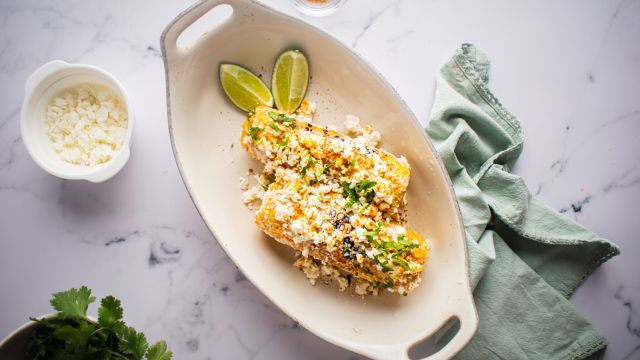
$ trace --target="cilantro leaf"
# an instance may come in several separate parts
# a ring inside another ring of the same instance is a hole
[[[353,157],[351,157],[350,160],[350,165],[348,169],[349,170],[351,170],[355,168],[356,163],[356,159]]]
[[[141,359],[144,355],[148,348],[148,344],[145,335],[136,331],[133,327],[124,327],[119,335],[120,340],[119,345],[119,350],[124,353],[132,355],[136,359]]]
[[[159,341],[150,346],[146,354],[146,360],[171,360],[173,353],[167,349],[167,345],[165,341]]]
[[[361,210],[358,212],[361,213],[365,212],[367,208],[370,208],[368,207],[372,204],[369,203],[367,204],[363,207],[362,206]]]
[[[306,175],[308,169],[316,164],[316,160],[310,155],[307,161],[307,163],[303,168],[301,172],[302,178],[304,179]]]
[[[289,135],[287,135],[280,143],[276,144],[276,147],[279,148],[283,146],[286,146],[289,142]]]
[[[74,327],[70,325],[64,325],[56,328],[52,333],[54,337],[64,342],[68,346],[72,348],[77,349],[85,347],[95,328],[96,327],[85,321],[80,321],[78,327]]]
[[[418,247],[418,244],[406,239],[405,235],[401,233],[397,238],[395,242],[392,241],[384,243],[384,249],[391,249],[395,250],[399,253],[403,253],[415,248]]]
[[[383,222],[378,222],[376,227],[375,229],[371,231],[367,231],[363,233],[366,237],[372,237],[378,235],[382,229],[382,228],[384,224]]]
[[[380,228],[376,228],[376,229],[369,231],[364,232],[363,234],[368,237],[371,236],[375,236],[379,234],[381,230]]]
[[[356,203],[359,203],[358,196],[354,189],[350,187],[348,182],[342,180],[341,184],[343,188],[343,197],[348,198],[348,202],[344,206],[348,208],[350,207]]]
[[[263,129],[259,127],[252,127],[249,129],[249,133],[254,142],[258,141],[257,140],[258,133],[262,131]]]
[[[120,300],[119,300],[112,296],[107,296],[101,300],[101,305],[98,311],[98,322],[101,326],[111,328],[115,326],[122,318],[123,314],[123,310],[121,306]]]
[[[322,164],[320,171],[319,171],[315,174],[314,175],[317,181],[320,176],[321,176],[335,164],[335,161],[329,163],[322,161],[321,162],[321,166]]]
[[[407,271],[410,271],[411,269],[411,268],[408,263],[404,260],[400,258],[396,257],[392,257],[392,262],[402,267]]]
[[[377,182],[373,181],[365,179],[358,182],[355,187],[356,192],[359,192],[357,193],[364,191],[373,187],[376,183]]]
[[[389,279],[387,283],[383,284],[382,284],[379,282],[374,282],[373,285],[374,287],[379,288],[385,289],[391,287],[393,284],[393,280]]]
[[[382,267],[382,271],[386,273],[387,272],[391,270],[392,269],[387,266],[388,264],[389,263],[385,260],[380,260],[380,256],[384,256],[382,254],[378,254],[374,256],[374,261]]]
[[[275,122],[271,122],[270,124],[269,122],[269,126],[275,131],[277,135],[280,135],[282,133],[282,129],[280,127],[279,128]]]
[[[81,318],[86,317],[88,306],[95,301],[95,297],[91,296],[91,290],[84,286],[79,289],[71,288],[71,289],[53,294],[53,297],[50,302],[53,308],[58,312],[58,316],[63,319],[72,318]]]
[[[276,122],[281,123],[288,123],[288,124],[291,128],[295,128],[295,119],[293,118],[287,117],[286,115],[282,114],[278,114],[271,112],[267,114],[269,115],[269,117]]]
[[[363,196],[368,204],[372,203],[376,194],[373,188],[377,182],[365,179],[360,181],[352,188],[350,186],[348,182],[344,181],[341,182],[343,189],[343,197],[347,198],[349,199],[345,206],[348,208],[349,207],[356,203],[360,204],[360,198]]]
[[[364,196],[367,203],[372,203],[375,197],[376,193],[373,189],[370,189],[365,192]]]

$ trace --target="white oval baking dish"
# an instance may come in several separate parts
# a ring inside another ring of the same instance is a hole
[[[203,0],[176,17],[163,32],[161,42],[165,64],[169,129],[175,158],[186,186],[199,212],[217,240],[249,280],[287,314],[318,336],[346,349],[377,359],[408,359],[411,346],[432,335],[449,319],[457,317],[461,324],[457,334],[445,347],[427,359],[450,359],[467,344],[475,333],[478,323],[469,283],[464,232],[452,187],[442,165],[419,123],[403,101],[383,78],[350,49],[319,29],[250,0]],[[405,155],[412,167],[411,182],[408,191],[409,226],[431,240],[431,256],[423,273],[421,286],[406,297],[390,294],[362,299],[326,286],[311,287],[304,275],[292,266],[294,251],[268,238],[254,225],[252,212],[243,205],[238,180],[251,168],[259,168],[240,147],[241,124],[245,118],[226,98],[219,84],[218,67],[223,61],[244,65],[268,79],[275,59],[280,52],[290,48],[299,48],[307,54],[310,62],[311,79],[307,96],[318,103],[318,123],[339,125],[345,114],[355,114],[383,134],[382,147],[396,155]],[[231,5],[233,12],[230,17],[203,35],[188,47],[178,47],[177,40],[181,33],[210,10],[221,4]]]

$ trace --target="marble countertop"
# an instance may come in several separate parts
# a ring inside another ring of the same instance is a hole
[[[177,359],[231,359],[358,358],[310,334],[287,317],[249,283],[222,251],[198,215],[180,179],[169,144],[166,117],[164,72],[158,42],[163,27],[192,1],[72,1],[0,0],[0,290],[0,339],[31,316],[50,312],[50,293],[85,283],[100,297],[111,293],[123,300],[127,321],[145,331],[150,339],[166,338]],[[631,0],[545,2],[500,0],[485,2],[351,0],[335,14],[325,18],[301,17],[333,34],[361,54],[387,77],[423,123],[427,121],[434,91],[434,73],[461,42],[473,42],[486,52],[492,61],[491,88],[524,125],[526,147],[515,169],[542,200],[620,246],[622,254],[603,265],[584,284],[571,300],[611,341],[605,359],[640,359],[640,280],[638,263],[640,223],[636,208],[640,197],[640,2]],[[113,73],[128,89],[137,117],[131,161],[119,175],[103,184],[61,180],[45,173],[29,158],[19,133],[19,115],[25,80],[37,67],[52,59],[98,65]],[[287,0],[267,1],[284,12],[300,16]]]

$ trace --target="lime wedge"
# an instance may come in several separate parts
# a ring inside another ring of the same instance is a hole
[[[254,110],[256,106],[263,105],[273,107],[273,97],[265,84],[256,76],[248,70],[239,66],[232,64],[221,64],[219,70],[220,81],[224,91],[230,100],[238,107],[246,112],[250,112]]]
[[[302,101],[306,92],[309,76],[309,71],[307,59],[302,52],[295,50],[289,50],[281,54],[278,58],[275,64],[272,79],[272,90],[277,108],[283,112],[290,113],[294,111],[298,108]]]

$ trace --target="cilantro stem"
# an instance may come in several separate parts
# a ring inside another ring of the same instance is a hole
[[[118,353],[111,350],[108,350],[109,354],[114,357],[121,359],[129,360],[130,359]]]
[[[90,336],[93,336],[103,330],[113,330],[105,327],[101,327],[92,332]],[[88,320],[90,319],[85,319]]]

